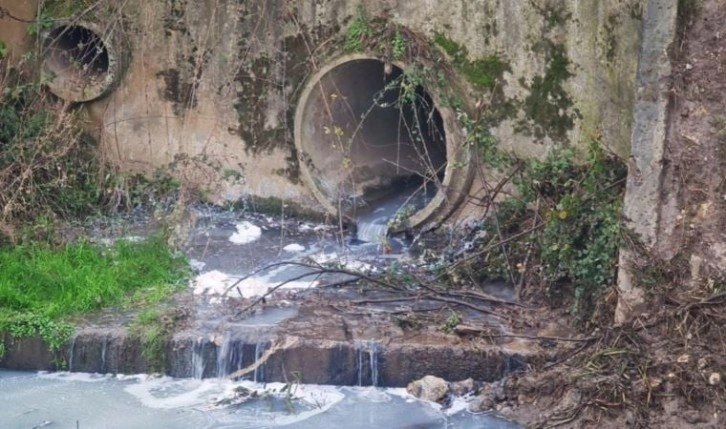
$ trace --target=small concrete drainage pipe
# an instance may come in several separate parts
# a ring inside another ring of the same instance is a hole
[[[370,207],[396,193],[408,193],[416,202],[400,222],[390,222],[392,232],[411,227],[431,228],[438,225],[460,205],[467,193],[473,176],[471,149],[457,123],[455,112],[437,101],[437,94],[406,77],[401,64],[388,65],[376,58],[363,55],[347,55],[325,66],[312,77],[301,95],[295,117],[295,143],[299,156],[304,181],[329,213],[354,218],[357,209],[364,206]]]
[[[49,89],[60,98],[73,102],[87,102],[107,94],[118,82],[121,77],[126,52],[121,43],[121,29],[105,30],[93,23],[60,21],[49,30],[43,33],[42,44],[43,76]]]

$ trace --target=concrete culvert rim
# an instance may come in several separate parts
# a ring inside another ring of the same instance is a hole
[[[101,97],[112,89],[120,77],[122,52],[119,44],[115,42],[114,31],[103,30],[93,23],[73,22],[59,22],[43,34],[43,49],[42,54],[44,79],[50,90],[59,97],[65,100],[75,102],[85,102]]]
[[[332,214],[354,217],[358,207],[374,204],[381,195],[411,186],[424,194],[422,202],[406,214],[402,222],[391,222],[394,231],[410,227],[433,227],[438,225],[460,205],[468,191],[473,174],[470,148],[457,122],[454,110],[440,103],[436,91],[405,73],[405,64],[387,64],[377,58],[365,55],[346,55],[328,64],[312,76],[300,97],[295,116],[295,144],[299,155],[303,180],[326,210]]]

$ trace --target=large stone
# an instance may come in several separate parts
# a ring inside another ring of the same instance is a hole
[[[412,395],[420,399],[435,402],[441,402],[445,400],[449,392],[449,387],[447,382],[443,379],[435,376],[427,375],[421,379],[411,382],[407,387],[407,392]]]

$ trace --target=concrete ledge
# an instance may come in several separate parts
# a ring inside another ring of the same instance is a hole
[[[479,346],[409,343],[382,344],[372,341],[337,341],[312,339],[288,335],[261,337],[256,341],[250,338],[234,340],[225,347],[214,339],[184,333],[176,336],[167,346],[165,352],[167,375],[183,378],[188,377],[206,378],[229,375],[241,369],[250,368],[242,377],[267,382],[297,380],[305,383],[341,385],[372,385],[390,387],[404,387],[411,381],[427,375],[434,375],[449,380],[462,380],[470,377],[481,381],[494,381],[513,371],[522,369],[537,357],[523,355],[501,346],[484,347]],[[54,356],[39,338],[25,338],[17,341],[6,335],[7,352],[0,364],[3,368],[15,370],[69,370],[75,372],[106,373],[145,373],[151,371],[149,363],[143,358],[141,342],[122,329],[84,329],[79,332],[66,350]]]

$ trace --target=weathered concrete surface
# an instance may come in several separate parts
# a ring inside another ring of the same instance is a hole
[[[676,35],[678,3],[667,0],[649,0],[646,5],[643,24],[643,36],[637,80],[637,98],[635,106],[631,153],[624,205],[624,213],[627,227],[635,234],[647,251],[652,250],[656,243],[661,209],[663,166],[668,114],[672,87],[670,50]],[[620,253],[618,281],[619,298],[615,316],[616,323],[623,323],[639,313],[644,304],[644,291],[634,285],[633,274],[639,270],[639,256],[636,249],[623,248]]]
[[[312,74],[345,53],[346,33],[355,21],[360,5],[371,22],[387,21],[414,37],[406,42],[414,54],[410,66],[428,67],[420,55],[433,46],[436,33],[445,37],[451,50],[468,53],[468,60],[495,58],[507,67],[490,88],[475,87],[463,71],[443,80],[463,106],[483,105],[500,146],[527,156],[540,156],[555,144],[578,145],[596,135],[625,157],[629,147],[642,0],[539,0],[529,1],[469,0],[460,2],[327,0],[314,2],[206,0],[200,2],[161,0],[147,1],[135,0],[121,3],[123,8],[93,15],[101,27],[116,31],[122,16],[133,59],[120,87],[106,99],[87,105],[107,157],[126,170],[151,172],[158,168],[167,168],[189,183],[199,186],[215,201],[234,200],[246,196],[271,197],[318,210],[323,209],[299,178],[299,164],[305,155],[297,152],[293,143],[293,115],[300,92]],[[390,37],[381,37],[381,41],[363,47],[364,52],[384,57],[392,55]],[[4,0],[12,10],[21,7]],[[436,78],[425,86],[438,85]]]
[[[385,325],[379,317],[343,316],[338,312],[322,308],[306,310],[277,326],[238,326],[232,330],[205,332],[189,329],[176,333],[164,349],[164,373],[176,377],[198,377],[237,376],[264,381],[286,381],[297,379],[305,383],[344,385],[369,385],[401,387],[426,375],[433,375],[449,380],[471,378],[482,381],[493,381],[540,359],[542,352],[535,342],[524,344],[519,341],[493,343],[482,340],[466,339],[441,332],[405,332],[389,323]],[[67,369],[77,372],[108,373],[146,373],[156,369],[144,356],[144,347],[138,337],[122,327],[100,327],[90,326],[79,329],[66,349],[53,355],[38,338],[29,338],[18,341],[6,336],[7,353],[0,362],[1,368],[23,370],[46,370]]]

